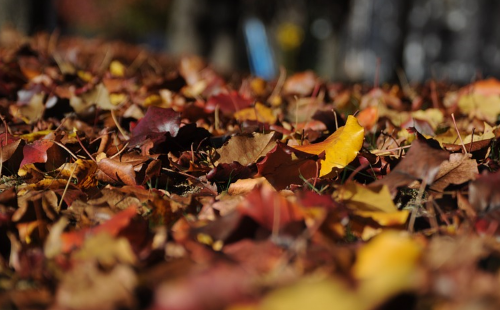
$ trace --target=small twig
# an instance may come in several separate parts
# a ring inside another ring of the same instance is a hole
[[[48,141],[52,142],[65,150],[76,160],[79,158],[73,153],[65,146],[61,143],[58,142],[54,140],[47,139],[47,141]]]
[[[346,182],[352,181],[354,179],[355,175],[359,173],[361,171],[369,166],[371,164],[368,162],[362,164],[352,171],[352,172],[347,179]]]
[[[194,148],[194,143],[191,143],[191,149],[190,147],[191,151],[191,159],[194,166],[195,161]]]
[[[334,117],[336,129],[337,131],[339,127],[338,124],[337,115],[335,109],[332,109],[333,115],[334,113]]]
[[[429,201],[430,202],[426,203],[426,208],[429,215],[430,223],[430,224],[433,229],[437,229],[439,226],[436,217],[436,213],[434,207],[433,209],[433,204]]]
[[[118,156],[126,149],[129,144],[129,142],[127,142],[122,149],[115,154],[108,158],[111,159],[112,159]]]
[[[63,198],[64,198],[67,191],[72,178],[75,171],[78,165],[75,163],[73,164],[75,165],[69,177],[64,190],[62,194],[61,198],[56,211],[59,213],[63,202]]]
[[[455,118],[453,112],[451,115],[454,125],[456,131],[459,138],[461,142],[462,147],[466,155],[467,153],[468,155],[467,149],[466,151],[465,145],[459,132],[458,128],[456,124]]]
[[[129,137],[125,132],[123,128],[121,126],[117,120],[116,116],[113,109],[112,111],[111,109],[111,115],[113,120],[115,124],[115,125],[124,138],[128,140],[129,138]]]
[[[447,218],[446,218],[444,213],[437,202],[434,200],[432,200],[433,205],[440,215],[441,219],[445,222],[447,226],[449,226],[451,225]]]
[[[7,124],[4,117],[0,113],[0,118],[4,125],[5,129],[5,145],[7,142],[7,137],[8,139],[7,133],[8,133],[12,134],[10,129]]]
[[[475,127],[474,129],[473,127],[471,135],[471,140],[469,150],[469,154],[472,150],[474,140],[473,142],[473,140],[475,131]]]
[[[371,151],[371,154],[375,155],[380,154],[387,152],[389,152],[400,151],[404,149],[412,147],[410,146],[412,145],[408,145],[406,146],[401,146],[397,148],[388,149],[384,150],[379,150]]]
[[[422,201],[424,192],[427,185],[427,182],[424,180],[422,180],[419,190],[418,194],[414,203],[415,206],[411,211],[410,219],[408,227],[410,233],[414,233],[414,226],[418,210],[421,208]]]
[[[274,98],[281,90],[283,86],[286,79],[286,70],[284,67],[280,67],[280,74],[277,82],[272,92],[268,98],[268,102]]]
[[[193,176],[186,173],[180,171],[176,171],[171,169],[165,168],[163,166],[162,170],[167,171],[172,173],[176,173],[184,176],[188,178],[193,179],[196,181],[211,192],[212,194],[216,196],[218,193],[214,191],[209,187],[204,184],[197,178]]]
[[[85,152],[90,158],[92,160],[95,162],[96,162],[95,158],[92,156],[84,146],[81,141],[77,133],[75,133],[75,135],[80,145]]]
[[[41,203],[39,199],[35,199],[33,203],[34,203],[35,211],[37,222],[38,225],[37,226],[39,235],[42,240],[44,240],[46,239],[45,222],[43,218],[42,209]]]

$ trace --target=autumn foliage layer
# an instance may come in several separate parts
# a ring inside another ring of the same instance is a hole
[[[174,61],[125,44],[39,36],[25,42],[12,41],[0,49],[0,114],[3,125],[0,131],[0,309],[10,309],[368,309],[496,309],[500,307],[500,197],[499,146],[500,82],[494,79],[479,80],[463,88],[434,80],[421,85],[385,85],[378,87],[324,81],[311,72],[281,75],[274,81],[242,76],[221,77],[196,56]]]

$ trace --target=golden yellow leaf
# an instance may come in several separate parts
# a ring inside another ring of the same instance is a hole
[[[258,310],[301,310],[306,309],[327,310],[331,309],[342,310],[359,310],[370,309],[370,305],[361,298],[360,298],[343,283],[335,278],[320,279],[322,280],[310,279],[304,279],[297,283],[291,286],[282,288],[274,291],[264,298]]]
[[[127,97],[125,94],[121,93],[113,93],[109,95],[110,100],[111,104],[116,105],[118,105],[124,102],[127,98]]]
[[[375,187],[368,187],[352,182],[346,182],[337,192],[336,199],[340,200],[353,210],[359,216],[370,218],[382,226],[401,225],[405,223],[410,211],[404,210],[399,211],[392,201],[392,197],[388,188],[386,185]]]
[[[162,99],[159,95],[155,94],[153,94],[149,96],[144,100],[143,105],[144,107],[155,106],[160,106],[162,103]]]
[[[475,116],[490,123],[495,123],[498,114],[500,114],[500,96],[496,95],[485,95],[478,93],[472,93],[470,94],[462,95],[459,100],[458,105],[461,111],[471,116]]]
[[[254,106],[256,107],[251,107],[240,110],[234,114],[235,119],[241,122],[247,120],[258,121],[263,123],[274,124],[278,118],[273,113],[272,109],[259,102]]]
[[[251,80],[250,85],[251,90],[258,96],[264,96],[266,91],[266,82],[264,79],[256,77]]]
[[[444,116],[440,109],[429,108],[429,109],[411,112],[411,116],[415,119],[427,121],[431,126],[434,130],[444,121]]]
[[[125,73],[126,68],[125,67],[122,63],[116,60],[112,61],[109,68],[110,72],[113,76],[119,77],[123,77]]]
[[[95,173],[97,169],[97,165],[94,161],[90,160],[85,160],[79,159],[72,163],[66,163],[57,169],[61,175],[67,178],[77,178],[77,187],[86,189],[97,185],[97,181],[95,177]]]
[[[76,72],[79,78],[86,82],[90,82],[93,78],[93,75],[89,72],[80,70]]]
[[[359,124],[357,120],[354,116],[348,116],[346,125],[341,127],[326,139],[322,142],[314,144],[302,146],[296,146],[293,148],[308,153],[318,155],[325,151],[325,159],[321,161],[321,165],[320,176],[324,176],[332,172],[333,168],[343,168],[356,158],[357,155],[362,146],[364,137],[364,129]]]
[[[75,253],[73,257],[78,260],[96,260],[103,266],[108,268],[113,266],[117,263],[123,263],[132,265],[136,263],[137,260],[128,240],[122,237],[118,238],[113,237],[107,233],[99,233],[101,234],[93,235],[86,239],[81,249]]]
[[[374,238],[361,248],[358,253],[356,262],[353,268],[353,274],[360,282],[359,292],[362,299],[374,307],[400,292],[404,292],[418,287],[423,279],[418,263],[422,252],[422,246],[405,232],[393,231],[385,231]]]
[[[26,134],[25,134],[18,136],[22,139],[27,141],[28,142],[32,142],[39,139],[40,138],[44,137],[49,134],[53,132],[53,130],[44,130],[42,131],[33,132]]]

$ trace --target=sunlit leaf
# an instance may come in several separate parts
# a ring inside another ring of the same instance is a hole
[[[419,260],[422,254],[422,245],[413,240],[406,232],[388,231],[380,234],[363,246],[358,252],[356,262],[353,268],[353,273],[356,278],[361,281],[359,290],[363,300],[368,303],[374,306],[401,292],[405,292],[418,287],[422,284],[423,276],[418,266]]]
[[[324,141],[319,143],[302,146],[294,146],[295,149],[308,153],[318,155],[325,152],[325,159],[321,161],[321,165],[320,176],[324,176],[330,173],[335,168],[343,168],[353,161],[361,148],[363,143],[364,135],[364,129],[359,124],[355,117],[349,115],[345,126],[341,127]]]
[[[383,226],[397,225],[401,225],[405,223],[408,217],[409,213],[407,210],[401,210],[400,212],[394,204],[391,195],[387,186],[368,187],[352,182],[347,182],[335,193],[338,200],[343,202],[354,211],[354,213],[360,216],[370,218],[376,222]]]
[[[273,113],[272,109],[259,102],[253,107],[246,108],[238,111],[234,114],[235,119],[241,122],[246,120],[257,121],[264,123],[273,124],[276,122],[277,118]]]

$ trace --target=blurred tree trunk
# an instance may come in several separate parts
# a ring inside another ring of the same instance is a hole
[[[22,33],[27,34],[30,30],[30,11],[32,1],[26,0],[0,0],[0,27],[11,26]]]
[[[29,35],[33,34],[38,31],[53,31],[56,27],[57,20],[55,8],[52,0],[0,0],[0,27],[9,26],[24,34]]]

